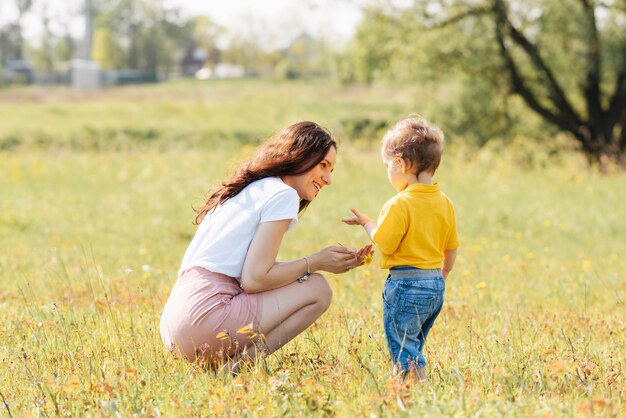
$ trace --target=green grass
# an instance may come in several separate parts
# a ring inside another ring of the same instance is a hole
[[[409,91],[247,81],[210,83],[179,83],[109,90],[85,96],[67,91],[14,90],[0,93],[0,143],[7,144],[0,153],[0,394],[6,403],[0,415],[210,416],[214,415],[281,416],[619,416],[626,406],[625,358],[626,240],[626,176],[603,176],[585,167],[580,156],[567,151],[554,157],[544,147],[519,140],[509,148],[494,146],[475,151],[456,140],[449,146],[436,179],[456,205],[462,245],[457,264],[447,283],[446,303],[427,344],[429,382],[413,387],[390,378],[390,368],[381,321],[381,292],[386,273],[373,264],[343,275],[328,275],[335,293],[332,307],[312,328],[271,357],[234,378],[176,360],[164,349],[157,331],[160,312],[174,282],[184,250],[194,232],[192,206],[199,204],[207,189],[225,177],[263,139],[294,120],[311,118],[339,133],[341,142],[333,186],[323,191],[287,237],[280,254],[283,259],[300,257],[334,242],[357,246],[367,243],[363,231],[339,223],[353,205],[373,216],[393,193],[378,155],[376,122],[396,120],[415,110]],[[371,121],[372,130],[354,129],[355,121]]]
[[[340,133],[346,133],[345,127],[366,134],[378,123],[394,120],[397,114],[405,115],[412,111],[411,100],[412,90],[398,91],[382,88],[373,90],[359,87],[340,87],[319,82],[310,84],[263,81],[221,81],[202,83],[181,81],[159,86],[134,86],[94,93],[78,93],[66,90],[39,90],[35,88],[5,92],[0,103],[0,112],[3,116],[0,138],[0,150],[34,146],[41,149],[64,147],[78,150],[127,149],[141,144],[171,148],[173,144],[196,145],[235,143],[257,143],[276,132],[280,128],[300,119],[313,119]]]

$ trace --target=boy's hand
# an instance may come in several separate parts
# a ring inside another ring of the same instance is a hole
[[[362,226],[370,222],[374,222],[370,217],[360,212],[359,210],[355,209],[351,209],[352,213],[356,216],[352,217],[343,218],[342,221],[343,222],[349,225],[358,225]]]

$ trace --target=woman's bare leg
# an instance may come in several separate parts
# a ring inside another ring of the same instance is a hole
[[[320,317],[329,308],[332,297],[332,291],[325,277],[320,274],[316,273],[311,275],[307,281],[302,283],[294,283],[280,288],[261,293],[262,312],[259,321],[260,332],[264,334],[265,346],[261,348],[270,353],[274,352],[306,329]],[[257,356],[258,347],[252,344],[246,348],[246,354],[253,358]]]
[[[329,308],[332,298],[332,290],[325,277],[317,273],[311,275],[307,281],[302,283],[294,283],[285,287],[262,293],[262,314],[259,323],[260,330],[264,333],[267,348],[270,353],[275,351],[304,331],[318,319]]]

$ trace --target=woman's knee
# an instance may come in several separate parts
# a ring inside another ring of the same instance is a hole
[[[315,283],[315,293],[317,302],[322,310],[322,312],[326,311],[330,305],[332,301],[333,292],[331,287],[327,279],[323,275],[318,273],[311,274],[311,281]]]

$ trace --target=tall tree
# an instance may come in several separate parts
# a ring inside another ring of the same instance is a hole
[[[0,27],[0,65],[4,64],[4,61],[11,59],[23,59],[24,51],[23,24],[23,20],[33,6],[34,0],[15,0],[15,6],[17,10],[17,16],[15,20],[7,23],[5,27]]]
[[[94,58],[102,63],[104,68],[135,69],[167,72],[171,70],[184,51],[184,42],[190,38],[193,27],[190,22],[180,17],[178,10],[173,8],[166,8],[160,1],[138,0],[100,0],[95,23],[96,29]]]
[[[626,5],[623,0],[418,0],[414,0],[410,8],[394,9],[382,5],[379,9],[395,22],[396,28],[386,26],[391,33],[403,32],[398,36],[405,42],[396,42],[392,54],[383,50],[369,53],[371,57],[404,55],[427,56],[435,69],[442,61],[474,77],[481,73],[481,85],[493,84],[493,93],[519,96],[526,106],[555,128],[568,133],[579,143],[581,149],[589,159],[602,165],[611,159],[626,165]],[[428,46],[411,36],[414,31],[433,42]],[[437,35],[433,38],[423,34],[423,28]],[[372,32],[363,31],[361,36],[372,36]],[[405,60],[411,68],[416,63]],[[446,55],[446,50],[455,52]]]
[[[18,12],[18,15],[16,23],[16,27],[18,31],[17,36],[19,43],[16,50],[17,55],[15,58],[19,59],[23,59],[24,45],[22,31],[23,18],[29,11],[33,7],[34,0],[16,0],[16,4]]]
[[[626,8],[623,2],[611,1],[580,0],[515,2],[511,0],[489,0],[477,6],[458,5],[455,12],[442,17],[443,11],[428,17],[441,18],[438,24],[449,24],[462,21],[471,16],[480,16],[491,21],[503,69],[508,76],[510,92],[519,95],[527,106],[551,124],[573,136],[590,160],[603,164],[610,160],[626,163],[626,26]]]
[[[608,46],[617,50],[618,56],[607,56],[608,51],[602,51],[602,43],[611,41],[600,30],[602,23],[598,19],[598,13],[605,8],[592,0],[579,0],[577,20],[582,34],[579,54],[571,54],[577,58],[582,58],[582,67],[579,71],[579,90],[568,93],[549,61],[547,51],[542,53],[539,42],[533,42],[530,34],[515,24],[510,12],[511,8],[504,0],[494,0],[492,7],[492,14],[496,24],[496,38],[510,78],[513,91],[521,96],[527,105],[534,111],[559,128],[572,134],[580,143],[584,151],[592,158],[601,161],[608,157],[622,160],[626,147],[626,126],[621,126],[620,138],[615,136],[615,129],[618,125],[626,104],[626,37],[617,33],[618,44]],[[527,74],[533,74],[540,82],[534,83],[528,79],[533,75],[525,77],[521,65],[515,57],[516,52],[529,62],[531,69]],[[577,94],[583,99],[584,108],[575,108],[574,101]]]
[[[101,69],[106,70],[110,70],[122,67],[123,52],[121,47],[113,35],[110,29],[105,27],[97,28],[94,34],[92,56],[93,60],[99,63]]]

